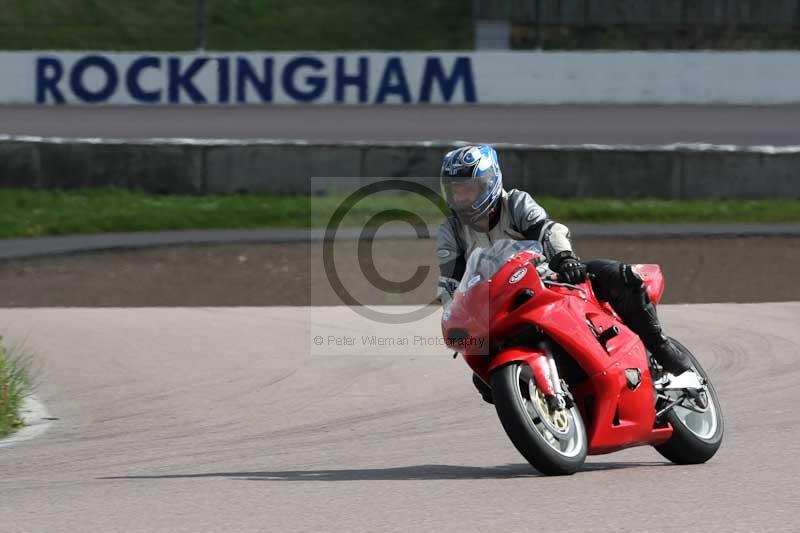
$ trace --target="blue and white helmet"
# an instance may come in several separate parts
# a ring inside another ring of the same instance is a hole
[[[497,152],[489,145],[462,147],[447,153],[444,158],[441,170],[440,178],[442,193],[450,209],[467,224],[474,225],[492,215],[502,194],[502,175],[499,165]]]

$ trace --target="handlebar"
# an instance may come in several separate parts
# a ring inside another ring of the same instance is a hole
[[[562,285],[569,286],[575,286],[564,282],[562,278],[558,274],[554,273],[553,275],[548,278],[543,278],[543,281],[548,282],[557,282]],[[586,275],[587,280],[595,280],[597,276],[588,272]]]
[[[568,288],[568,289],[580,291],[584,295],[584,299],[588,295],[587,291],[582,287],[576,285],[563,282],[559,281],[560,277],[558,274],[554,274],[550,279],[542,278],[543,283],[548,286],[558,286]],[[594,275],[587,273],[587,279],[592,280],[596,278]]]

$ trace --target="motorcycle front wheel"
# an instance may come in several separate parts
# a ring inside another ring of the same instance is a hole
[[[544,474],[551,475],[568,475],[578,471],[585,461],[588,448],[586,432],[580,413],[576,407],[550,411],[544,396],[536,385],[531,368],[525,363],[515,362],[498,369],[491,375],[491,384],[496,411],[506,433],[516,448],[535,469]]]

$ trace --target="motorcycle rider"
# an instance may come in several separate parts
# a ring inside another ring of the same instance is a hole
[[[644,344],[667,373],[671,388],[700,388],[701,384],[686,355],[676,348],[663,333],[654,305],[649,299],[641,278],[630,265],[609,259],[582,260],[574,253],[568,227],[548,218],[546,211],[526,192],[514,189],[509,191],[503,189],[501,172],[496,151],[487,145],[461,147],[444,155],[440,176],[442,192],[453,214],[439,227],[437,249],[440,271],[437,294],[444,307],[448,306],[464,273],[467,258],[476,247],[486,248],[499,239],[534,240],[542,244],[550,269],[569,284],[583,283],[590,272],[593,291],[600,300],[608,302],[627,326],[640,337]],[[491,402],[491,395],[487,385],[474,375],[473,381],[485,400]]]

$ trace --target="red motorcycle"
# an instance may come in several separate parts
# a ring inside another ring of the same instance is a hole
[[[634,446],[651,445],[668,460],[681,464],[694,464],[708,461],[721,445],[723,421],[718,399],[709,378],[695,357],[676,340],[671,341],[689,356],[703,386],[698,389],[670,389],[668,376],[647,351],[638,336],[628,329],[608,304],[597,300],[589,282],[578,285],[562,284],[548,268],[539,242],[502,240],[471,254],[461,283],[449,307],[443,312],[442,329],[446,344],[462,355],[475,374],[478,386],[490,394],[503,427],[517,450],[540,472],[553,475],[571,474],[581,468],[587,454],[604,454]],[[658,304],[665,284],[659,265],[634,265],[634,269],[642,277],[651,301]]]

